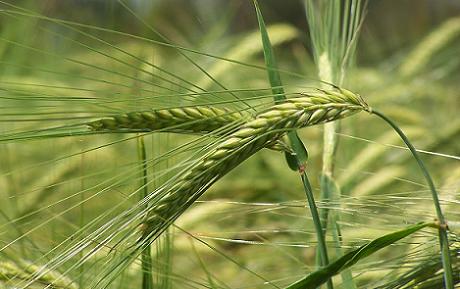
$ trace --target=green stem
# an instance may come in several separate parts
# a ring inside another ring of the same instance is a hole
[[[319,203],[326,205],[322,208],[319,208],[319,213],[322,229],[322,233],[325,239],[327,230],[329,214],[329,206],[332,192],[330,187],[332,182],[332,178],[328,175],[322,174],[320,177],[320,190]],[[318,268],[323,265],[321,258],[321,252],[318,246],[317,250],[315,263]]]
[[[313,221],[315,227],[320,255],[323,266],[327,266],[329,263],[325,238],[321,224],[321,222],[314,198],[310,183],[307,175],[305,171],[301,171],[301,177],[308,202]],[[333,284],[331,278],[327,282],[327,289],[333,289]]]
[[[152,265],[151,246],[147,245],[143,251],[141,256],[142,278],[142,289],[153,289]],[[148,194],[148,190],[147,167],[147,162],[145,144],[144,139],[141,135],[137,140],[137,145],[138,157],[141,164],[141,173],[142,177],[141,180],[141,184],[142,192],[141,199],[145,198]]]
[[[288,164],[291,169],[301,172],[303,183],[310,207],[318,238],[318,243],[321,248],[322,265],[327,267],[328,263],[327,250],[324,239],[318,212],[316,206],[308,179],[304,171],[304,168],[308,159],[308,153],[304,145],[295,131],[290,131],[287,135],[294,154],[284,153]],[[272,46],[265,25],[257,0],[253,0],[256,11],[258,21],[263,45],[265,63],[267,67],[267,73],[274,97],[275,104],[281,102],[286,99],[280,75],[277,70],[277,66]],[[330,278],[327,283],[329,289],[333,289],[332,281]]]
[[[336,212],[332,217],[331,224],[332,228],[331,229],[332,234],[335,245],[337,258],[341,258],[344,255],[342,250],[343,242],[340,226],[338,221],[339,217],[339,216]],[[349,269],[344,269],[341,273],[342,283],[342,287],[345,289],[357,289],[356,285],[354,283],[352,273],[350,269],[348,268]]]
[[[392,120],[387,117],[382,113],[378,111],[373,110],[372,113],[378,116],[388,123],[399,135],[411,152],[413,156],[416,160],[427,182],[430,189],[438,220],[440,224],[438,231],[440,242],[442,262],[444,271],[445,288],[449,289],[453,289],[454,287],[452,268],[450,256],[446,221],[443,215],[439,199],[438,194],[433,181],[427,169],[418,154],[415,148],[404,133]]]
[[[327,205],[323,208],[321,208],[319,212],[320,216],[320,221],[322,225],[322,234],[324,240],[326,237],[328,221],[330,199],[332,194],[331,189],[331,184],[333,181],[333,176],[335,156],[337,145],[337,135],[336,133],[339,128],[338,122],[334,121],[324,125],[323,142],[322,169],[320,187],[320,202]],[[318,64],[318,68],[319,76],[322,81],[326,81],[330,83],[335,82],[334,71],[335,70],[330,61],[329,54],[323,53]],[[318,258],[318,255],[321,255],[321,247],[317,247],[317,252],[316,265],[326,266],[329,264],[323,262],[321,258]]]
[[[335,155],[337,146],[337,131],[339,130],[339,126],[338,121],[333,121],[335,122],[325,123],[324,128],[323,143],[324,141],[323,150],[323,165],[322,170],[323,174],[331,178],[333,174],[334,166]]]

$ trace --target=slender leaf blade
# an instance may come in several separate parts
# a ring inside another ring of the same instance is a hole
[[[324,283],[329,279],[343,270],[352,266],[362,259],[369,256],[382,249],[426,227],[435,227],[436,225],[432,223],[418,223],[418,224],[410,226],[402,230],[391,233],[378,238],[346,254],[322,269],[316,271],[288,286],[286,289],[303,289],[314,288]]]
[[[263,45],[264,58],[267,69],[268,76],[274,97],[275,103],[279,103],[286,99],[280,75],[277,69],[277,65],[273,50],[265,24],[264,20],[257,1],[253,0],[254,4]],[[305,165],[308,158],[308,152],[295,131],[287,133],[295,155],[289,153],[285,153],[285,157],[290,168],[294,170],[298,170],[300,166]],[[295,162],[297,165],[294,169]]]

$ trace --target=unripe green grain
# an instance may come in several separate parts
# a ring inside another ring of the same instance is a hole
[[[155,110],[140,112],[132,112],[113,116],[94,121],[86,124],[94,131],[105,131],[109,132],[132,131],[143,132],[161,130],[166,132],[189,133],[208,133],[226,126],[230,125],[234,122],[240,122],[245,120],[248,116],[242,113],[213,107],[201,106],[189,107]]]

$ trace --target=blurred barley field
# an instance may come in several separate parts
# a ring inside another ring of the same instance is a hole
[[[189,191],[181,181],[241,127],[273,107],[277,96],[289,99],[321,92],[343,93],[336,85],[360,95],[368,104],[393,120],[409,137],[434,180],[448,228],[453,288],[460,288],[460,19],[460,2],[451,0],[363,1],[258,1],[196,0],[152,1],[132,0],[21,0],[0,2],[0,288],[376,288],[447,288],[438,232],[439,216],[436,212],[431,191],[416,162],[396,132],[382,120],[365,112],[341,119],[332,132],[333,144],[327,144],[325,124],[295,130],[308,151],[308,160],[297,172],[289,168],[285,155],[299,155],[291,139],[268,144],[226,173],[210,176],[187,201],[176,201]],[[298,175],[306,170],[323,228],[323,236],[330,264],[376,239],[423,222],[431,224],[384,244],[381,249],[341,266],[335,273],[328,269],[329,284],[318,287],[292,287],[295,282],[327,267],[321,259],[318,223],[307,200],[308,192]],[[162,120],[158,126],[135,127],[133,123],[142,123],[137,113],[153,113]],[[329,146],[333,152],[329,181],[325,182],[325,152]],[[331,70],[327,70],[321,60],[327,51],[329,56]],[[162,227],[149,236],[149,225],[160,222]],[[161,204],[165,199],[180,204],[174,207]],[[106,121],[105,127],[90,124],[102,120]],[[171,214],[163,219],[162,209]],[[337,77],[323,78],[325,72]],[[326,186],[331,195],[323,195]]]

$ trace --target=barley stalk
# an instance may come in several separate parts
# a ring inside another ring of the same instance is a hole
[[[253,119],[245,123],[237,130],[226,137],[221,143],[181,176],[170,189],[170,193],[163,197],[156,205],[149,209],[149,217],[142,227],[143,231],[143,239],[156,238],[166,226],[177,218],[179,214],[195,201],[210,185],[246,159],[270,143],[280,138],[287,132],[295,129],[336,120],[353,114],[363,110],[372,111],[360,96],[344,89],[337,88],[333,90],[318,90],[313,93],[305,94],[301,97],[289,99],[259,114]]]

